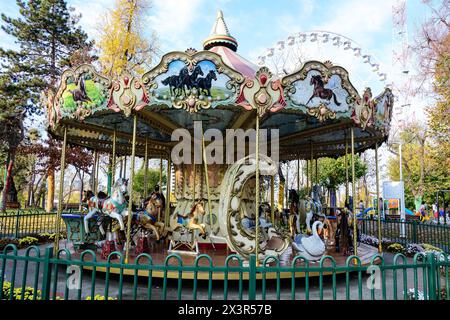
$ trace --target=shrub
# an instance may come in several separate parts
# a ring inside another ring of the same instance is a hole
[[[387,247],[387,251],[395,253],[403,253],[405,249],[404,248],[401,244],[397,243],[393,243],[395,244],[392,244]]]
[[[34,300],[35,295],[34,288],[30,287],[25,287],[25,291],[22,293],[22,288],[13,288],[13,300],[22,300],[22,296],[23,294],[23,300]],[[11,292],[11,283],[7,281],[6,280],[3,284],[3,298],[5,299],[9,299]],[[37,290],[36,295],[36,300],[40,300],[41,298],[41,290]]]
[[[424,252],[425,251],[423,247],[417,244],[407,244],[405,248],[405,255],[412,257],[416,255],[415,254]]]
[[[18,244],[20,248],[21,248],[37,244],[38,243],[38,239],[37,238],[28,236],[28,237],[23,238],[19,240]]]
[[[87,296],[85,300],[107,300],[105,298],[105,296],[102,296],[98,294],[96,295],[95,295],[93,299],[91,299],[91,296]],[[109,297],[108,296],[108,300],[117,300],[117,298]]]
[[[423,249],[427,252],[430,251],[443,252],[443,250],[439,248],[429,244],[423,243],[425,244],[422,244]]]

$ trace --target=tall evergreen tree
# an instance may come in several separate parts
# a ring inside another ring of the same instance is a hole
[[[19,18],[14,18],[1,15],[3,21],[2,30],[15,39],[18,49],[6,49],[0,48],[0,61],[1,65],[0,72],[0,112],[8,114],[15,111],[25,111],[28,115],[42,113],[42,107],[39,102],[42,91],[55,90],[57,78],[66,67],[70,66],[70,58],[72,53],[83,48],[93,48],[93,42],[88,40],[88,35],[77,25],[81,16],[73,14],[73,9],[68,7],[66,0],[38,0],[26,1],[16,0],[20,14]],[[54,172],[49,172],[48,187],[50,197],[47,202],[53,205]],[[5,209],[5,196],[8,191],[6,183],[3,191],[1,211]],[[13,105],[8,101],[4,94],[13,93],[16,98]],[[11,157],[7,157],[11,160],[6,166],[12,168]],[[12,170],[7,170],[9,176]]]

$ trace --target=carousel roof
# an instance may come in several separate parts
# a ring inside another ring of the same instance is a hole
[[[389,88],[374,98],[369,87],[360,95],[353,86],[345,69],[330,62],[309,61],[304,64],[301,69],[280,79],[275,78],[267,68],[261,68],[236,54],[238,42],[230,33],[220,10],[210,35],[204,42],[204,51],[189,49],[184,52],[170,52],[164,55],[158,65],[141,76],[124,74],[118,79],[110,79],[100,74],[90,65],[83,65],[67,70],[62,74],[57,92],[49,94],[47,112],[50,134],[62,138],[64,126],[68,129],[68,139],[70,143],[111,153],[113,134],[117,137],[116,151],[119,155],[130,154],[133,128],[133,114],[137,116],[137,137],[136,154],[143,157],[146,140],[149,146],[149,156],[166,157],[177,142],[171,141],[171,133],[178,128],[194,131],[194,120],[202,121],[203,130],[217,129],[224,133],[226,129],[248,129],[255,128],[257,112],[260,117],[260,128],[265,129],[279,129],[280,160],[305,159],[323,157],[335,157],[345,154],[345,145],[350,137],[350,128],[354,128],[356,152],[361,152],[387,139],[393,104],[393,97]]]

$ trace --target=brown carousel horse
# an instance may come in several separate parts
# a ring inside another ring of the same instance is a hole
[[[190,214],[182,215],[175,213],[172,215],[169,221],[169,224],[172,231],[176,231],[177,229],[185,227],[190,231],[199,230],[201,236],[205,239],[207,235],[205,229],[206,225],[198,222],[199,220],[199,216],[205,213],[204,207],[202,201],[197,201],[192,207],[189,213]]]
[[[164,237],[167,235],[167,230],[166,230],[163,222],[158,221],[158,213],[164,212],[164,202],[159,193],[154,193],[144,202],[145,210],[139,213],[137,221],[138,225],[139,226],[145,229],[153,231],[156,237],[156,240],[159,240],[161,236]]]
[[[324,88],[324,83],[321,76],[319,75],[313,75],[310,81],[310,85],[314,86],[313,93],[312,95],[306,104],[307,105],[314,97],[318,97],[329,101],[333,98],[334,102],[338,107],[342,104],[337,101],[336,94],[330,89]]]

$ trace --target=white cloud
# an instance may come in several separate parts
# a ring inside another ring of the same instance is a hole
[[[173,50],[180,50],[180,48],[186,48],[192,45],[193,38],[190,34],[190,29],[192,25],[199,17],[199,10],[203,0],[192,0],[188,1],[170,0],[154,0],[150,15],[148,17],[149,27],[156,30],[163,46],[163,52],[165,47],[169,47]]]
[[[97,26],[99,22],[101,17],[111,8],[115,5],[115,1],[107,0],[101,0],[91,1],[87,2],[83,0],[73,0],[69,2],[69,5],[74,7],[77,13],[81,13],[82,17],[81,16],[80,24],[85,32],[91,37],[89,38],[96,39],[98,36]]]

